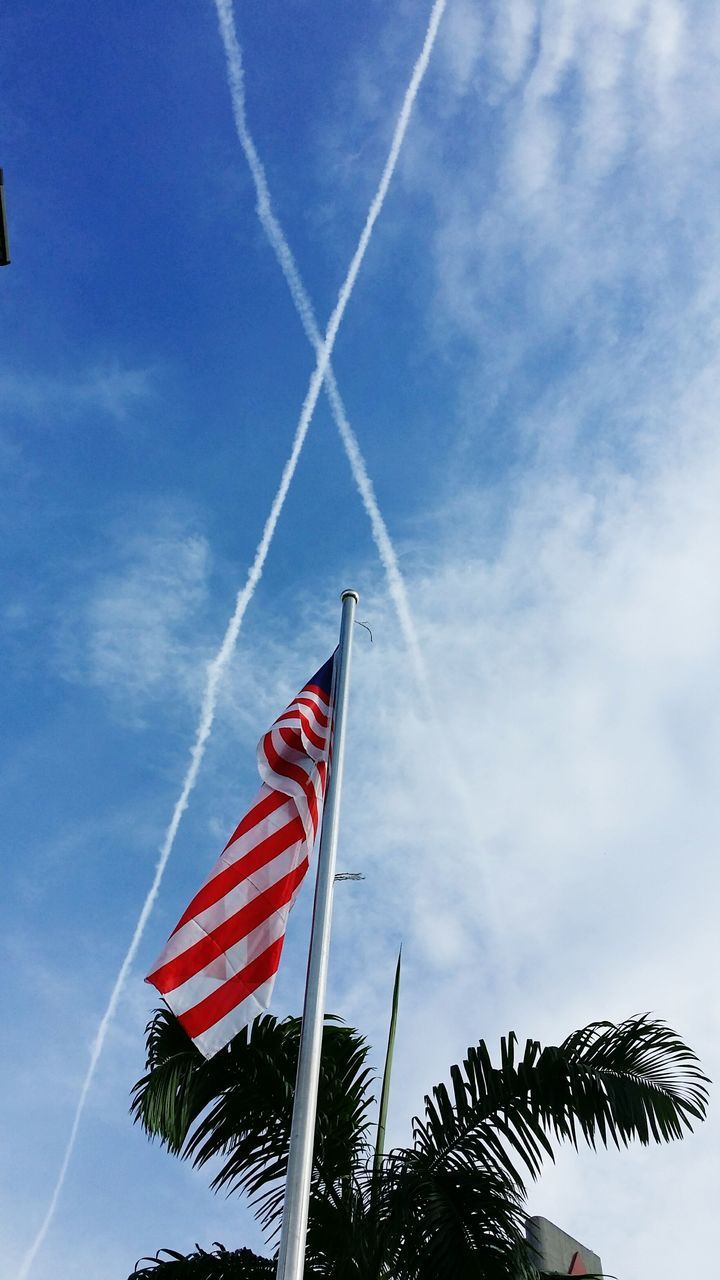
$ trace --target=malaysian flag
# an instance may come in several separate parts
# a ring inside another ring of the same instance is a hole
[[[308,867],[309,857],[321,819],[332,740],[331,712],[334,655],[311,679],[258,743],[257,762],[263,785],[247,815],[242,819],[208,878],[185,911],[146,981],[155,986],[205,1057],[209,1059],[269,1005],[284,939],[287,918]]]

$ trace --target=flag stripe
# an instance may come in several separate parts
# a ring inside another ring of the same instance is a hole
[[[164,964],[150,976],[152,982],[163,995],[170,992],[245,937],[263,921],[288,902],[293,892],[305,875],[307,864],[306,860],[264,891],[256,895],[243,907],[210,933],[203,932],[203,936],[178,956]]]
[[[330,701],[330,691],[311,682],[301,691],[302,696],[313,694],[320,698],[325,705],[329,707]]]
[[[223,986],[200,1002],[187,1012],[180,1016],[180,1021],[190,1036],[194,1037],[204,1032],[242,1000],[253,992],[258,986],[276,973],[284,941],[284,934],[241,971],[228,980]]]
[[[241,821],[228,841],[224,852],[243,835],[265,819],[279,807],[287,802],[287,797],[281,793],[263,788],[267,793],[253,805],[249,812]]]
[[[185,910],[148,979],[160,992],[205,1056],[211,1057],[268,1004],[284,940],[287,917],[307,871],[309,856],[320,819],[332,749],[331,687],[334,667],[334,657],[313,677],[258,743],[257,762],[263,784],[253,805],[236,828],[211,873]]]
[[[272,973],[268,979],[216,1021],[211,1024],[206,1032],[198,1033],[193,1036],[194,1043],[206,1058],[210,1058],[227,1044],[238,1032],[243,1027],[249,1024],[266,1010],[270,1003],[276,973]]]
[[[323,713],[318,704],[318,701],[307,697],[299,696],[296,700],[296,705],[308,708],[312,710],[314,718],[319,728],[327,730],[329,727],[329,721],[327,716]]]
[[[306,715],[311,715],[316,731],[321,734],[327,732],[328,722],[325,710],[327,704],[316,697],[298,697],[286,710],[276,723],[289,716]]]
[[[234,888],[223,898],[200,914],[185,926],[174,951],[168,946],[165,955],[167,963],[197,942],[200,936],[214,934],[216,929],[232,919],[252,901],[256,899],[296,869],[306,855],[306,841],[302,832],[300,839],[292,843],[288,848]]]
[[[293,722],[297,721],[301,727],[302,733],[314,747],[323,750],[325,746],[325,738],[316,733],[310,722],[309,718],[301,711],[297,711],[279,718],[277,725],[285,726],[289,722]],[[301,733],[296,731],[295,735],[296,739],[292,745],[301,750],[303,744]]]
[[[225,897],[244,879],[286,850],[289,846],[303,838],[304,830],[296,811],[294,816],[280,828],[264,838],[247,852],[229,865],[223,866],[199,891],[176,927],[174,934],[178,933],[181,927]]]
[[[262,923],[250,934],[229,950],[221,957],[217,958],[198,973],[189,978],[171,993],[172,1007],[177,1015],[188,1011],[220,987],[232,976],[243,969],[273,942],[284,935],[288,916],[292,906],[292,898],[287,904]]]
[[[268,733],[264,741],[264,750],[269,765],[275,775],[284,780],[294,782],[301,788],[304,793],[314,832],[317,830],[318,810],[318,798],[310,776],[298,761],[289,758],[289,752],[282,756],[273,743],[273,733]],[[280,735],[287,746],[293,747],[285,736],[286,730],[280,730]]]
[[[250,900],[266,890],[295,868],[305,855],[306,843],[304,832],[300,825],[300,836],[265,864],[243,880],[217,901],[195,916],[171,936],[161,958],[165,964],[170,962],[198,941],[199,936],[209,934],[248,904]]]

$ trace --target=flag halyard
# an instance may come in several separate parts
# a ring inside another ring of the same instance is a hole
[[[282,950],[287,919],[309,865],[309,857],[319,828],[332,750],[332,692],[335,658],[334,654],[303,688],[260,741],[256,754],[262,785],[253,805],[239,824],[207,880],[187,907],[146,981],[155,986],[205,1057],[212,1057],[246,1025],[268,1008]]]

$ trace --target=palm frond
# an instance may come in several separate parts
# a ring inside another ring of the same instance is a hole
[[[424,1117],[413,1120],[414,1146],[379,1155],[368,1142],[371,1079],[365,1040],[354,1030],[328,1018],[324,1034],[305,1275],[311,1280],[478,1280],[540,1280],[525,1237],[524,1176],[536,1177],[556,1141],[587,1142],[589,1146],[670,1141],[681,1137],[705,1116],[709,1083],[692,1052],[667,1024],[644,1014],[617,1025],[600,1021],[571,1034],[558,1047],[527,1040],[522,1050],[514,1033],[502,1038],[497,1066],[482,1040],[426,1099]],[[199,1166],[217,1157],[221,1164],[212,1186],[249,1194],[261,1223],[273,1229],[282,1207],[301,1020],[262,1017],[207,1063],[170,1013],[160,1009],[148,1027],[147,1073],[135,1086],[132,1107],[134,1118],[171,1150]],[[134,1280],[151,1280],[156,1270],[196,1259],[160,1258]],[[206,1280],[203,1270],[177,1273],[178,1279]],[[215,1266],[216,1257],[200,1253],[199,1268]]]
[[[164,1007],[156,1010],[146,1029],[146,1074],[133,1085],[130,1109],[134,1122],[140,1124],[151,1139],[158,1138],[174,1155],[179,1153],[194,1120],[226,1085],[227,1050],[222,1052],[207,1063],[174,1015]]]
[[[312,1188],[308,1226],[306,1265],[310,1267],[313,1273],[329,1280],[365,1280],[371,1276],[374,1280],[387,1274],[382,1265],[383,1251],[381,1224],[369,1210],[369,1178],[363,1171],[343,1178],[332,1184],[318,1184]]]
[[[277,1266],[273,1260],[262,1257],[245,1248],[231,1251],[216,1242],[213,1250],[209,1252],[196,1245],[195,1253],[184,1255],[172,1249],[162,1249],[152,1258],[141,1259],[127,1280],[273,1280]]]
[[[667,1024],[643,1014],[617,1025],[600,1021],[570,1035],[560,1046],[543,1049],[537,1041],[528,1040],[521,1056],[514,1033],[501,1039],[500,1066],[494,1067],[484,1041],[469,1050],[463,1065],[451,1068],[451,1085],[439,1084],[425,1100],[425,1118],[414,1120],[415,1148],[431,1166],[446,1169],[476,1167],[506,1178],[522,1193],[524,1171],[537,1178],[544,1155],[552,1156],[551,1137],[576,1143],[581,1135],[592,1147],[596,1145],[660,1142],[679,1138],[706,1114],[708,1080],[699,1068],[697,1057]]]
[[[134,1086],[131,1110],[136,1121],[171,1150],[199,1167],[218,1156],[222,1162],[211,1186],[253,1196],[258,1217],[267,1226],[281,1213],[284,1176],[286,1171],[301,1022],[297,1017],[280,1021],[269,1015],[259,1018],[211,1060],[203,1059],[171,1012],[160,1009],[149,1024],[147,1035],[147,1073]],[[366,1062],[368,1047],[362,1035],[329,1017],[324,1028],[315,1143],[315,1174],[336,1182],[364,1158],[369,1124],[367,1112],[373,1100],[370,1089],[372,1073]]]
[[[421,1151],[395,1150],[384,1161],[383,1190],[375,1212],[382,1225],[388,1274],[399,1280],[475,1280],[479,1276],[493,1280],[536,1280],[537,1274],[530,1261],[524,1234],[525,1216],[521,1194],[504,1176],[485,1169],[482,1173],[457,1163],[450,1167],[432,1166]]]

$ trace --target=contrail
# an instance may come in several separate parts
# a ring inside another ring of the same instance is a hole
[[[234,651],[244,615],[261,575],[280,514],[295,471],[309,423],[309,416],[306,422],[301,419],[296,431],[290,456],[287,461],[244,587],[238,594],[234,610],[218,652],[208,665],[200,717],[187,771],[162,843],[152,882],[142,908],[129,946],[120,968],[92,1045],[88,1067],[82,1085],[65,1153],[43,1222],[21,1266],[17,1280],[26,1280],[53,1219],[75,1145],[80,1122],[95,1073],[127,976],[134,961],[149,917],[156,900],[182,817],[196,782],[213,725],[221,681]]]
[[[323,343],[313,306],[286,236],[274,210],[266,174],[248,125],[242,50],[238,39],[232,0],[214,0],[226,59],[229,88],[237,134],[251,173],[256,195],[256,212],[283,273],[305,333],[320,360]],[[350,465],[353,476],[371,525],[372,534],[385,572],[389,591],[411,659],[417,684],[425,709],[434,719],[438,719],[430,681],[411,610],[406,586],[391,537],[381,512],[359,443],[348,419],[329,357],[325,365],[324,382],[333,417]],[[431,53],[447,0],[437,0],[432,9],[423,46],[408,87],[383,177],[390,172],[384,191],[381,182],[376,198],[382,202],[397,159],[414,101]],[[475,821],[475,795],[443,734],[439,738],[446,761],[449,781],[471,831]],[[489,879],[485,876],[487,902],[494,903],[495,895]]]
[[[287,461],[245,584],[237,596],[235,607],[218,652],[208,665],[200,718],[188,768],[161,847],[153,879],[92,1045],[89,1063],[81,1089],[67,1145],[45,1217],[21,1265],[17,1280],[27,1280],[31,1267],[52,1223],[71,1159],[84,1109],[106,1038],[128,974],[137,953],[147,921],[156,900],[182,817],[197,779],[213,724],[221,681],[234,651],[243,618],[261,576],[278,520],[291,484],[328,366],[339,328],[392,177],[415,99],[427,65],[446,0],[436,0],[421,53],[415,65],[394,132],[388,157],[355,251],[321,344],[295,432],[290,455]]]
[[[266,175],[247,122],[242,51],[237,37],[232,0],[214,0],[226,56],[229,85],[237,134],[250,169],[256,193],[256,211],[280,265],[305,332],[321,363],[323,343],[311,300],[306,290],[288,241],[273,209]],[[325,361],[324,382],[332,413],[365,509],[370,521],[372,533],[386,576],[389,590],[412,661],[417,681],[425,700],[429,702],[430,683],[411,612],[406,588],[392,540],[380,510],[360,446],[348,419],[329,358]],[[422,49],[406,92],[382,179],[368,219],[381,208],[394,170],[415,99],[429,61],[446,0],[435,0]],[[362,237],[357,251],[363,253]]]

